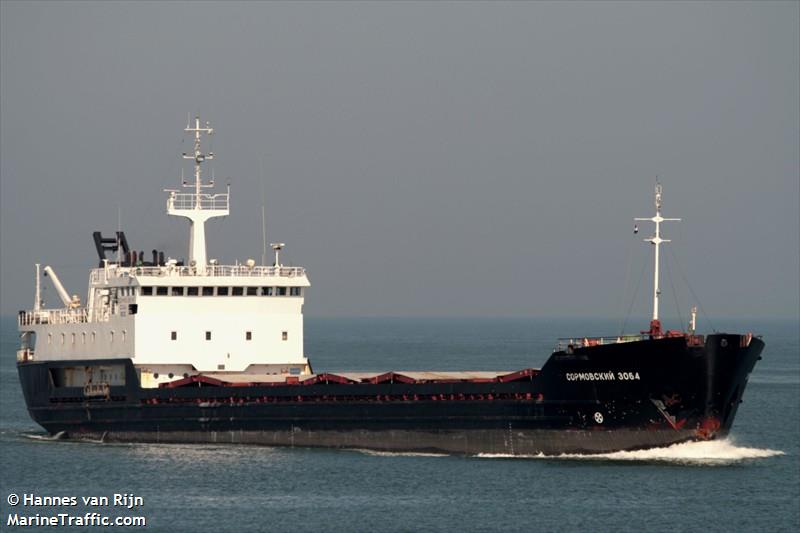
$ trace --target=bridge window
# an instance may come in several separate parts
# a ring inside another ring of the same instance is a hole
[[[287,292],[287,288],[285,287],[276,287],[278,297],[279,296],[285,296]]]
[[[188,287],[187,290],[187,295],[190,296],[198,296],[198,287]]]
[[[247,287],[246,289],[248,297],[249,296],[256,296],[258,293],[258,287]]]
[[[252,339],[252,333],[253,332],[249,331],[244,332],[246,333],[245,337],[247,341],[253,340]]]
[[[220,296],[228,296],[229,294],[229,287],[225,286],[227,287],[218,287],[217,290],[217,295]]]
[[[214,292],[214,287],[202,287],[202,296],[213,296]]]
[[[290,290],[290,295],[293,296],[301,296],[302,292],[302,288],[300,287],[291,287]]]
[[[173,341],[177,340],[177,332],[175,331],[171,331],[171,340]]]
[[[273,294],[273,287],[262,287],[261,290],[261,295],[264,296],[272,296]]]
[[[171,290],[171,295],[174,296],[183,296],[184,294],[184,287],[172,287]]]
[[[244,294],[244,290],[243,287],[232,287],[232,295],[235,296],[241,296]]]
[[[168,293],[168,287],[162,286],[156,287],[156,291],[157,295],[162,296],[166,296]]]

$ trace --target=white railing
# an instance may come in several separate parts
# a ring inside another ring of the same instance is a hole
[[[291,267],[257,266],[249,267],[245,265],[208,265],[203,273],[200,273],[196,267],[186,266],[157,266],[123,267],[113,266],[106,269],[102,268],[92,269],[90,276],[90,283],[95,284],[105,283],[110,279],[133,277],[194,277],[198,276],[205,277],[243,277],[256,278],[285,277],[292,278],[306,276],[305,269],[301,267]]]
[[[229,193],[210,194],[202,193],[180,193],[171,191],[167,201],[167,210],[193,210],[197,209],[204,210],[229,210]]]
[[[18,316],[18,325],[25,326],[39,324],[60,324],[85,323],[89,321],[88,308],[65,308],[63,309],[57,309],[33,311],[21,311]]]
[[[555,351],[561,351],[568,350],[570,347],[575,348],[622,343],[633,342],[644,340],[649,337],[639,334],[629,334],[615,337],[608,336],[602,337],[563,338],[559,338]]]

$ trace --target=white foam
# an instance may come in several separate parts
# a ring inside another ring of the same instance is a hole
[[[713,441],[689,442],[663,447],[632,451],[622,451],[600,454],[563,454],[555,456],[546,456],[542,454],[525,456],[515,456],[503,454],[478,454],[482,458],[517,458],[521,457],[551,460],[555,459],[578,460],[625,461],[659,462],[695,465],[726,465],[746,461],[784,455],[783,451],[764,448],[754,448],[738,446],[730,439]]]
[[[388,457],[445,457],[450,455],[445,453],[421,452],[395,452],[364,449],[351,449],[349,450],[371,456]]]

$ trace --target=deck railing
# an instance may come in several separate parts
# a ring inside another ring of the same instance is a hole
[[[613,337],[613,336],[590,337],[570,338],[562,338],[558,339],[558,343],[554,351],[564,351],[569,349],[570,347],[575,348],[632,342],[644,340],[650,337],[640,334],[630,334]]]
[[[89,322],[89,314],[87,308],[64,308],[58,309],[20,311],[18,317],[18,325],[25,326],[39,324],[61,324],[84,323]]]
[[[193,210],[197,209],[204,210],[220,210],[227,211],[229,208],[229,193],[212,194],[200,193],[179,193],[171,190],[167,200],[167,210]]]
[[[122,267],[113,265],[108,268],[98,268],[91,271],[90,282],[94,284],[107,282],[109,279],[135,277],[193,277],[197,276],[208,277],[246,277],[250,278],[285,277],[292,278],[305,276],[306,272],[303,267],[293,267],[257,266],[249,267],[245,265],[208,265],[203,272],[192,266],[156,266]]]

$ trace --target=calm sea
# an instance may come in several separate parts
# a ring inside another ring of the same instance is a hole
[[[14,364],[17,338],[13,319],[3,319],[0,347],[0,531],[39,530],[8,525],[8,513],[56,515],[60,512],[82,516],[95,510],[109,516],[145,516],[148,528],[125,530],[213,532],[222,531],[353,532],[416,531],[799,531],[800,527],[800,337],[797,322],[762,322],[748,326],[765,337],[767,348],[750,381],[730,439],[721,442],[688,444],[662,449],[594,457],[528,458],[441,456],[305,449],[204,445],[129,445],[40,440],[43,433],[27,416]],[[543,364],[558,337],[616,332],[615,324],[596,321],[525,319],[311,319],[306,320],[306,350],[317,370],[445,369],[512,370]],[[78,497],[78,505],[71,507],[11,507],[6,500],[11,493]],[[144,504],[136,509],[84,506],[82,496],[111,496],[116,493],[141,496]],[[743,324],[715,323],[718,330],[743,330]],[[72,527],[66,531],[96,531],[103,528]]]

